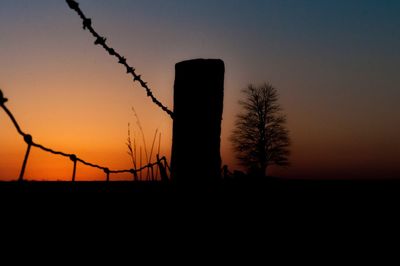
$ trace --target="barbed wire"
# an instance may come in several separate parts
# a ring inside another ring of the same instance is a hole
[[[21,135],[28,146],[25,155],[23,163],[19,177],[19,181],[23,181],[25,171],[28,159],[30,153],[31,147],[35,147],[44,151],[52,154],[57,155],[68,158],[74,163],[73,168],[72,181],[75,181],[76,173],[76,169],[77,161],[87,166],[101,170],[106,174],[107,182],[110,178],[110,174],[115,174],[130,173],[137,177],[137,173],[138,173],[147,169],[151,170],[153,173],[153,167],[158,166],[161,170],[161,168],[170,170],[165,156],[161,158],[157,157],[157,161],[153,163],[150,163],[137,169],[111,170],[107,167],[102,166],[88,162],[78,157],[74,154],[64,152],[55,150],[44,146],[33,141],[33,137],[29,134],[27,134],[21,130],[21,128],[19,124],[12,113],[5,104],[9,100],[4,97],[3,93],[0,89],[0,106],[5,112],[12,122],[19,135]],[[162,179],[168,179],[166,172],[167,171],[163,171],[165,176],[161,176]]]
[[[152,91],[147,84],[141,77],[141,75],[136,74],[136,70],[127,63],[127,59],[121,55],[114,49],[110,47],[106,44],[107,39],[96,32],[92,25],[92,20],[86,16],[80,8],[78,2],[73,0],[66,0],[69,7],[77,13],[83,22],[83,29],[85,30],[87,29],[96,39],[94,43],[95,45],[99,45],[105,49],[110,55],[115,57],[118,59],[118,63],[122,65],[126,68],[127,74],[132,74],[134,82],[139,82],[141,86],[145,89],[148,97],[150,97],[153,102],[165,112],[173,119],[175,114],[170,110],[157,99],[154,95]]]

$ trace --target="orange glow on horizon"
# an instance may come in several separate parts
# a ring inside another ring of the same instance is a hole
[[[206,1],[193,1],[183,4],[178,1],[103,1],[94,5],[91,0],[81,5],[90,15],[97,30],[107,38],[107,43],[125,57],[149,85],[155,96],[172,111],[175,64],[184,60],[196,58],[221,58],[226,65],[221,147],[222,163],[228,165],[230,171],[243,170],[235,159],[229,138],[234,126],[235,116],[240,110],[241,89],[251,83],[258,84],[268,82],[278,89],[280,102],[287,116],[292,145],[291,166],[286,169],[271,167],[269,174],[287,178],[327,178],[366,177],[371,178],[400,177],[400,114],[398,101],[400,97],[398,67],[400,60],[399,49],[400,39],[397,33],[399,2],[377,3],[359,3],[355,1],[314,1],[310,3],[298,0],[294,6],[275,1],[237,1],[233,4],[228,1],[214,1],[212,11]],[[144,131],[148,151],[157,128],[162,134],[160,155],[170,158],[172,137],[172,120],[149,100],[145,92],[116,60],[98,46],[94,46],[94,39],[82,27],[82,21],[70,10],[64,1],[18,1],[5,0],[0,9],[0,63],[0,88],[8,100],[6,104],[15,116],[24,132],[32,135],[35,142],[56,150],[74,154],[87,161],[114,169],[126,169],[133,168],[126,145],[129,122],[139,145],[143,147],[142,139],[132,107],[136,110]],[[17,180],[27,146],[2,110],[0,110],[0,180]],[[30,180],[70,180],[72,173],[72,162],[67,158],[50,155],[32,147],[26,171],[26,178]],[[104,173],[78,164],[76,180],[104,180]],[[111,175],[112,180],[130,179],[130,175]]]

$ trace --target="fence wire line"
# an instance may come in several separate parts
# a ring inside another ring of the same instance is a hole
[[[46,152],[56,155],[62,156],[70,159],[74,164],[73,176],[72,180],[75,181],[76,167],[76,163],[79,162],[85,165],[90,167],[99,169],[104,171],[107,176],[107,182],[109,179],[109,175],[112,174],[130,173],[136,176],[136,174],[146,169],[153,169],[154,166],[163,167],[170,171],[169,166],[165,157],[157,158],[157,161],[153,163],[150,163],[137,169],[111,170],[107,167],[102,166],[88,162],[78,157],[74,154],[67,153],[49,148],[35,142],[33,140],[32,136],[23,132],[17,121],[12,113],[5,104],[9,100],[4,97],[2,92],[0,89],[0,106],[5,112],[12,122],[19,135],[21,135],[28,146],[27,150],[21,171],[20,175],[19,180],[23,180],[23,176],[25,171],[27,160],[29,156],[30,149],[32,146],[40,149]]]
[[[141,86],[145,89],[148,97],[150,97],[153,102],[165,112],[173,119],[175,114],[170,110],[157,99],[154,95],[152,91],[147,84],[141,77],[141,75],[136,74],[136,70],[131,66],[127,63],[127,59],[118,53],[117,51],[106,44],[107,39],[96,32],[92,25],[92,20],[86,16],[80,8],[78,2],[73,0],[66,0],[69,7],[77,13],[83,22],[83,29],[85,30],[87,29],[96,39],[94,43],[95,45],[99,45],[103,47],[110,55],[115,57],[118,59],[118,63],[122,65],[126,68],[127,73],[133,76],[133,82],[139,82]]]

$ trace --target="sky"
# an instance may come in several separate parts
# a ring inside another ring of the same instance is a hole
[[[250,84],[270,83],[279,90],[281,104],[287,115],[292,145],[291,166],[287,168],[273,168],[270,173],[283,178],[400,178],[400,76],[398,72],[400,64],[400,1],[396,0],[203,0],[137,0],[80,0],[80,5],[86,15],[92,19],[94,28],[108,40],[108,44],[124,55],[148,83],[161,102],[173,109],[174,65],[180,61],[196,58],[221,58],[226,64],[224,108],[221,152],[223,161],[231,170],[240,168],[235,159],[229,139],[234,123],[235,116],[240,110],[241,89]],[[149,150],[155,130],[161,132],[161,154],[169,157],[171,150],[172,120],[150,102],[140,85],[133,83],[122,67],[101,48],[93,45],[94,40],[88,32],[82,30],[82,22],[63,0],[1,0],[0,7],[0,87],[9,100],[7,104],[25,132],[30,133],[36,142],[52,148],[75,154],[88,161],[118,169],[132,167],[125,143],[129,122],[136,137],[140,137],[132,107],[136,110],[144,131]],[[11,180],[18,177],[27,145],[18,135],[4,112],[0,112],[0,180]],[[26,178],[32,180],[70,180],[73,164],[68,160],[33,149],[28,162]],[[78,165],[77,180],[103,179],[104,173]],[[130,177],[122,175],[113,177],[118,180]]]

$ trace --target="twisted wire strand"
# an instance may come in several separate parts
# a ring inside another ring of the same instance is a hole
[[[148,97],[150,97],[154,104],[155,104],[165,112],[173,119],[175,114],[164,105],[156,98],[146,82],[142,79],[141,75],[137,74],[135,69],[127,63],[127,59],[121,55],[114,49],[106,44],[107,39],[96,32],[92,25],[92,20],[86,16],[80,8],[78,2],[74,0],[66,0],[69,7],[77,13],[83,22],[83,29],[85,30],[87,29],[96,39],[94,43],[95,45],[99,45],[105,49],[110,55],[115,57],[118,59],[118,63],[122,65],[126,68],[127,74],[130,74],[133,78],[133,82],[139,82],[142,88],[144,88],[146,92]]]

